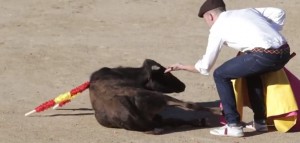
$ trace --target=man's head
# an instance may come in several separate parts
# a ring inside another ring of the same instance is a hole
[[[206,0],[202,5],[200,8],[198,15],[200,18],[204,18],[207,24],[211,27],[220,13],[226,10],[226,8],[225,4],[223,0]]]
[[[206,0],[202,5],[200,8],[198,15],[199,17],[203,18],[204,14],[207,12],[217,8],[223,8],[225,10],[226,7],[224,1],[222,0]]]

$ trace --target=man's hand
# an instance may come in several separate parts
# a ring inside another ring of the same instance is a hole
[[[165,71],[165,73],[173,71],[182,70],[184,69],[184,66],[182,64],[178,63],[174,64],[170,66],[167,67]]]
[[[170,66],[167,67],[164,73],[170,72],[173,71],[183,70],[196,73],[200,72],[198,71],[197,71],[193,65],[184,65],[180,63],[175,63],[177,64],[174,64]]]

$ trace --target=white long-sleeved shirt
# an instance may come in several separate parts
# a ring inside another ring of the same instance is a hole
[[[230,47],[242,52],[245,51],[250,50],[256,47],[259,47],[267,49],[272,47],[273,48],[277,48],[286,43],[286,41],[279,31],[283,28],[285,17],[285,13],[282,9],[269,7],[270,8],[251,8],[238,10],[234,10],[226,11],[221,13],[218,18],[212,26],[210,30],[206,51],[202,58],[196,62],[195,67],[201,74],[208,75],[210,70],[214,64],[218,56],[223,44],[227,44],[229,48]]]

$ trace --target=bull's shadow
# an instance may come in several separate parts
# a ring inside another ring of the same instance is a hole
[[[66,111],[80,111],[80,113],[64,113],[58,114],[46,115],[49,117],[64,116],[81,116],[94,115],[93,109],[89,108],[79,108],[75,109],[65,108],[60,108],[62,109],[57,109],[55,110]],[[89,112],[86,112],[87,111]]]
[[[175,125],[176,124],[178,120],[183,120],[190,121],[195,120],[196,123],[198,121],[199,125],[198,126],[190,125],[184,125],[180,126],[176,125],[172,126],[172,124],[169,126],[165,126],[163,129],[156,133],[155,131],[146,132],[146,133],[155,134],[167,134],[176,132],[180,132],[199,129],[204,128],[209,128],[219,126],[219,124],[220,114],[218,114],[219,106],[219,101],[211,101],[209,102],[196,102],[195,105],[201,107],[205,107],[209,109],[214,109],[214,113],[207,111],[202,111],[204,110],[199,111],[183,109],[183,108],[176,106],[169,106],[163,109],[159,114],[159,115],[167,121],[172,122],[173,120]],[[55,110],[62,111],[69,111],[80,112],[78,113],[64,113],[48,115],[44,116],[45,117],[67,116],[87,116],[94,115],[94,110],[90,108],[60,108],[62,109],[57,109]]]
[[[176,120],[184,120],[188,121],[197,120],[201,122],[199,122],[199,126],[190,125],[186,125],[178,126],[177,125],[164,127],[164,130],[157,134],[166,134],[175,132],[179,132],[204,128],[210,128],[220,126],[220,118],[221,112],[219,108],[219,101],[211,101],[207,102],[200,102],[194,103],[201,108],[204,107],[212,110],[210,111],[204,111],[202,110],[200,111],[183,109],[183,108],[176,106],[171,106],[167,107],[162,111],[158,114],[162,116],[162,118],[169,120],[167,119]]]

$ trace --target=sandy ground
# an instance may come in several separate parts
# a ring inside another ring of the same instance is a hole
[[[282,133],[275,131],[259,134],[246,130],[246,136],[242,138],[232,138],[216,137],[209,134],[209,128],[191,129],[180,130],[158,136],[120,129],[104,128],[96,122],[91,107],[87,91],[60,110],[50,110],[24,118],[24,114],[43,102],[53,98],[88,80],[91,73],[104,66],[113,67],[121,65],[126,66],[140,66],[145,58],[153,59],[166,66],[170,64],[178,62],[194,64],[205,51],[208,29],[204,22],[196,16],[202,0],[80,0],[0,0],[0,84],[1,88],[0,95],[0,142],[7,143],[53,143],[83,142],[88,143],[138,143],[142,142],[155,143],[180,143],[184,142],[193,143],[236,143],[241,142],[245,143],[262,142],[295,143],[300,141],[299,133]],[[285,9],[287,13],[286,25],[283,31],[294,51],[300,54],[300,43],[299,16],[300,0],[267,0],[261,1],[225,0],[229,9],[252,7],[276,6]],[[172,95],[176,97],[187,101],[204,102],[213,102],[219,99],[211,76],[181,72],[173,73],[188,85],[185,92]],[[297,56],[285,66],[300,78],[300,68],[299,64],[300,56]],[[225,48],[221,54],[215,67],[236,54],[236,51]],[[252,115],[250,110],[245,109],[244,121],[251,121]]]

